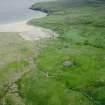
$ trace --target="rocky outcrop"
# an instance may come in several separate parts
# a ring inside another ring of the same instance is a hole
[[[49,14],[49,11],[47,9],[41,8],[32,8],[32,7],[29,9],[39,11]]]

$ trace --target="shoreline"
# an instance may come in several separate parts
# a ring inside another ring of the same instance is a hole
[[[18,26],[22,25],[23,26],[32,26],[27,23],[32,19],[39,19],[47,16],[48,15],[42,12],[40,16],[37,16],[33,18],[25,20],[13,22],[10,23],[0,24],[0,32],[21,32],[23,29],[23,31],[27,29],[23,28],[25,27],[21,28],[18,29]]]
[[[49,15],[47,11],[49,11],[47,9],[39,8],[37,8],[33,9],[32,7],[33,3],[30,8],[29,6],[29,8],[30,10],[39,12],[39,14],[37,16],[36,14],[34,18],[34,16],[28,19],[20,20],[16,20],[16,22],[12,22],[8,23],[10,22],[6,23],[0,23],[0,27],[2,25],[7,25],[21,22],[24,22],[22,21],[27,22],[33,19],[39,19]],[[44,2],[48,2],[55,1],[57,0],[44,0],[46,1],[40,1],[43,3]],[[40,2],[39,1],[39,3],[40,3]],[[36,2],[36,4],[37,4],[37,3]]]
[[[22,21],[20,21],[11,23],[5,24],[0,25],[0,31],[1,33],[4,32],[8,33],[7,32],[9,33],[14,32],[18,33],[18,35],[20,35],[24,40],[31,41],[39,40],[43,38],[51,38],[53,36],[54,32],[50,31],[52,30],[42,28],[42,27],[35,26],[28,24],[28,22],[30,19]],[[42,18],[47,16],[48,15],[42,12],[42,15],[36,18],[34,16],[34,19],[37,19]]]
[[[25,19],[13,21],[6,23],[0,23],[0,27],[2,25],[7,25],[16,23],[23,22],[27,22],[33,19],[39,19],[47,16],[47,14],[41,11],[37,11],[39,12],[38,15],[33,15],[35,16],[28,18],[30,19]],[[34,10],[33,9],[33,11],[34,11]]]
[[[27,24],[27,21],[22,21],[20,22],[10,24],[0,25],[0,32],[7,32],[5,33],[9,32],[9,33],[13,32],[17,33],[25,40],[30,41],[34,41],[39,40],[43,38],[50,38],[56,34],[52,31],[51,30],[36,26],[34,26]]]
[[[24,40],[31,41],[39,40],[43,38],[50,38],[56,35],[55,34],[53,31],[52,31],[48,29],[46,29],[42,27],[35,26],[28,24],[28,21],[31,19],[27,19],[29,20],[20,21],[7,24],[0,24],[0,32],[2,33],[3,32],[7,32],[5,33],[10,32],[8,33],[14,32],[19,34]],[[42,15],[36,18],[33,19],[37,19],[42,18],[47,16],[48,15],[42,12]]]
[[[0,32],[7,32],[5,33],[10,32],[10,33],[13,32],[18,33],[18,35],[20,35],[24,40],[29,41],[34,41],[46,38],[51,38],[55,36],[56,34],[52,31],[50,29],[46,29],[42,27],[35,26],[28,24],[28,21],[30,20],[25,20],[23,21],[16,22],[14,23],[4,24],[0,25]],[[44,13],[45,14],[37,18],[40,19],[38,18],[42,18],[48,15]]]
[[[38,15],[40,16],[36,15],[36,17],[29,19],[21,21],[14,22],[5,24],[0,24],[0,33],[5,32],[9,32],[9,33],[13,32],[17,33],[25,40],[32,41],[39,40],[43,38],[51,38],[55,36],[57,34],[52,31],[53,30],[43,28],[43,27],[34,26],[30,24],[28,24],[28,20],[29,21],[32,19],[38,19],[48,16],[48,14],[41,10],[36,10],[38,11],[42,14]],[[52,0],[47,0],[50,1],[54,1]]]

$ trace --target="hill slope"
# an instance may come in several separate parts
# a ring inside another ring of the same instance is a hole
[[[105,53],[104,55],[105,49],[105,12],[104,14],[105,9],[103,1],[101,0],[101,2],[97,0],[97,3],[96,1],[80,2],[80,0],[76,0],[75,2],[72,0],[74,2],[68,1],[57,1],[45,3],[40,3],[36,5],[36,4],[31,7],[34,9],[39,8],[48,10],[49,16],[42,19],[34,20],[30,21],[31,24],[41,26],[52,29],[54,31],[59,34],[59,37],[53,40],[42,42],[46,45],[45,46],[41,45],[42,49],[39,56],[35,58],[36,63],[37,65],[37,69],[20,80],[18,84],[19,86],[21,96],[22,96],[27,104],[32,105],[104,105],[105,103]]]

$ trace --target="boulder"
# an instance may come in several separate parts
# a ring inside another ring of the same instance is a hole
[[[69,61],[64,61],[63,64],[64,67],[69,67],[73,66],[73,62]]]

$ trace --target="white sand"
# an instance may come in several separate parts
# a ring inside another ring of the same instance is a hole
[[[33,40],[38,40],[42,38],[49,38],[53,36],[54,36],[54,32],[53,32],[50,30],[35,26],[29,25],[28,26],[27,21],[23,21],[21,22],[14,23],[8,24],[6,24],[0,25],[0,32],[18,32],[20,36],[26,40],[35,41]],[[45,16],[44,14],[43,18]]]

